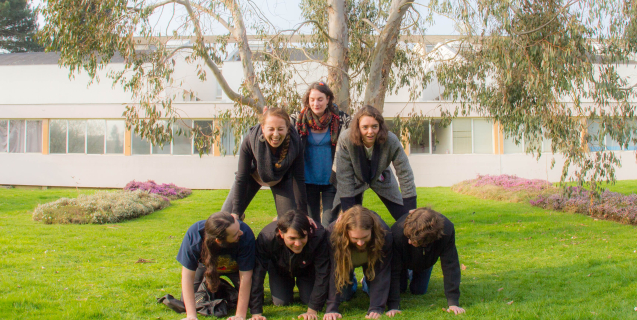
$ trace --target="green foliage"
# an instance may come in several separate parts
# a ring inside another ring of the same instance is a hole
[[[20,52],[36,52],[43,51],[43,47],[34,40],[34,36],[38,28],[37,23],[37,16],[34,10],[29,6],[29,2],[25,0],[0,0],[0,48],[13,53]]]
[[[518,142],[524,140],[530,153],[540,154],[542,137],[551,140],[553,153],[562,153],[567,160],[562,172],[562,182],[572,178],[581,185],[588,181],[591,188],[599,190],[599,181],[613,182],[615,178],[615,167],[619,165],[619,158],[613,153],[596,152],[588,154],[587,143],[596,140],[604,146],[602,137],[607,135],[623,146],[636,141],[635,126],[630,120],[635,116],[634,90],[618,70],[634,59],[635,45],[628,40],[634,29],[634,2],[609,0],[572,2],[561,0],[523,1],[503,1],[479,0],[474,8],[458,0],[446,13],[456,18],[459,26],[466,34],[466,38],[452,46],[459,51],[459,57],[437,65],[436,72],[439,82],[444,87],[443,98],[460,102],[461,106],[447,115],[478,113],[492,118],[502,124],[505,134]],[[586,119],[598,119],[601,129],[598,136],[588,133]]]
[[[170,205],[170,201],[166,198],[155,194],[150,194],[146,191],[140,190],[134,191],[118,191],[112,192],[102,191],[89,195],[80,194],[75,198],[62,198],[56,201],[38,205],[33,212],[33,220],[38,221],[42,221],[47,224],[52,224],[59,223],[66,224],[70,223],[79,224],[91,223],[96,224],[115,223],[140,217],[162,209]]]
[[[168,293],[179,296],[181,265],[174,259],[185,232],[194,222],[205,219],[221,207],[227,194],[225,190],[194,191],[190,197],[172,202],[170,207],[138,219],[108,225],[50,225],[32,222],[30,212],[37,204],[76,195],[75,190],[0,190],[0,291],[0,319],[43,319],[179,319],[184,318],[154,300]],[[418,188],[419,206],[430,205],[454,222],[460,262],[463,266],[460,304],[467,310],[462,319],[562,319],[583,318],[628,319],[634,317],[634,296],[637,291],[637,265],[634,227],[607,221],[595,221],[589,217],[539,209],[526,204],[489,201],[455,193],[448,188]],[[402,319],[459,319],[441,310],[447,307],[439,262],[434,266],[428,292],[425,296],[401,295]],[[276,215],[270,190],[260,191],[247,209],[246,221],[256,234]],[[307,308],[299,303],[286,307],[272,306],[267,279],[264,316],[274,320],[295,318]],[[370,299],[359,290],[354,299],[341,305],[343,317],[363,319]],[[378,197],[371,192],[365,194],[364,205],[379,213],[391,225],[393,220]],[[634,191],[637,183],[620,181],[615,188]],[[95,193],[90,190],[79,190],[83,194]],[[141,258],[152,263],[136,263]],[[363,275],[357,270],[359,280]]]

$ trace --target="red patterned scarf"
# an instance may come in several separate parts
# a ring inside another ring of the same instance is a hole
[[[318,117],[309,107],[305,107],[300,113],[297,123],[297,130],[301,137],[309,135],[309,130],[312,129],[319,131],[330,127],[331,141],[332,145],[335,146],[337,142],[339,133],[339,121],[338,110],[335,104],[333,106],[337,113],[332,112],[331,108],[327,108],[322,116]]]

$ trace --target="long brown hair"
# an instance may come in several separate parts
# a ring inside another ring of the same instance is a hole
[[[371,211],[359,205],[357,205],[344,212],[336,223],[330,237],[334,253],[334,259],[336,263],[334,272],[337,291],[341,293],[342,288],[347,284],[351,284],[350,273],[353,267],[351,255],[350,241],[348,231],[355,229],[372,230],[371,239],[366,248],[368,260],[367,267],[365,274],[367,280],[373,280],[375,277],[375,265],[377,261],[381,261],[384,256],[382,249],[385,243],[385,231],[379,217]]]
[[[360,109],[356,112],[350,125],[350,139],[352,143],[358,146],[362,144],[362,139],[359,126],[360,120],[363,116],[368,116],[374,118],[379,124],[379,131],[377,135],[375,143],[382,144],[386,141],[388,134],[388,129],[381,112],[377,109],[369,105],[365,105]]]
[[[277,169],[281,167],[281,164],[287,155],[289,149],[290,141],[290,130],[292,129],[289,115],[283,108],[275,107],[270,107],[265,109],[263,113],[259,119],[261,126],[263,126],[267,117],[272,116],[278,117],[284,120],[286,124],[288,131],[282,145],[282,148],[280,153],[279,160],[274,164]]]
[[[328,99],[327,108],[335,114],[339,114],[338,113],[333,104],[334,100],[334,95],[330,88],[323,81],[319,81],[313,83],[309,85],[303,97],[303,108],[309,108],[309,96],[312,90],[316,90],[326,95],[327,99]]]
[[[213,214],[206,220],[204,229],[205,233],[204,237],[204,241],[201,252],[201,258],[206,268],[204,275],[207,287],[212,292],[216,292],[220,282],[217,267],[217,257],[216,253],[222,248],[216,242],[217,239],[224,244],[226,243],[227,233],[226,231],[228,227],[235,223],[235,219],[230,213],[224,212],[218,212]]]

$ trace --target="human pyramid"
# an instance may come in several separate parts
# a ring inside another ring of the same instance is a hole
[[[253,320],[264,320],[264,278],[268,272],[273,305],[281,306],[293,303],[293,288],[297,285],[301,302],[307,305],[307,311],[297,317],[307,320],[316,319],[326,304],[323,320],[340,319],[339,304],[352,298],[359,285],[353,270],[362,266],[364,276],[360,283],[370,302],[366,318],[377,319],[384,315],[391,317],[400,313],[400,293],[407,290],[408,282],[411,294],[421,295],[426,293],[433,265],[440,259],[444,280],[444,288],[450,312],[457,314],[466,312],[459,305],[461,274],[455,242],[454,225],[442,214],[427,208],[417,208],[417,196],[413,173],[399,139],[388,130],[381,113],[372,106],[363,106],[352,118],[333,104],[334,94],[324,82],[310,84],[303,98],[303,110],[290,116],[281,108],[268,108],[260,118],[260,123],[250,129],[241,146],[236,179],[220,212],[192,225],[185,235],[177,257],[182,266],[182,299],[167,304],[173,309],[186,312],[186,319],[197,319],[197,313],[224,316],[228,308],[236,307],[236,313],[228,320],[244,320],[249,307]],[[262,186],[270,187],[276,204],[277,220],[264,227],[256,238],[249,226],[242,221],[247,207]],[[378,214],[362,206],[363,194],[369,187],[378,195],[396,222],[390,228]],[[221,278],[222,274],[231,280],[232,286]],[[389,169],[392,163],[397,176]]]

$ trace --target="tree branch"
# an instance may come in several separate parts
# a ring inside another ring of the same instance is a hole
[[[204,40],[199,21],[193,10],[189,0],[185,0],[184,5],[186,8],[195,28],[195,32],[197,37],[197,42],[201,48],[198,48],[199,55],[203,58],[207,66],[211,69],[223,91],[233,101],[255,108],[260,108],[255,100],[237,93],[232,90],[225,79],[221,71],[211,58],[206,49]]]
[[[371,26],[379,35],[382,33],[381,29],[379,29],[376,25],[366,18],[364,18],[360,20],[364,22],[365,22]]]

